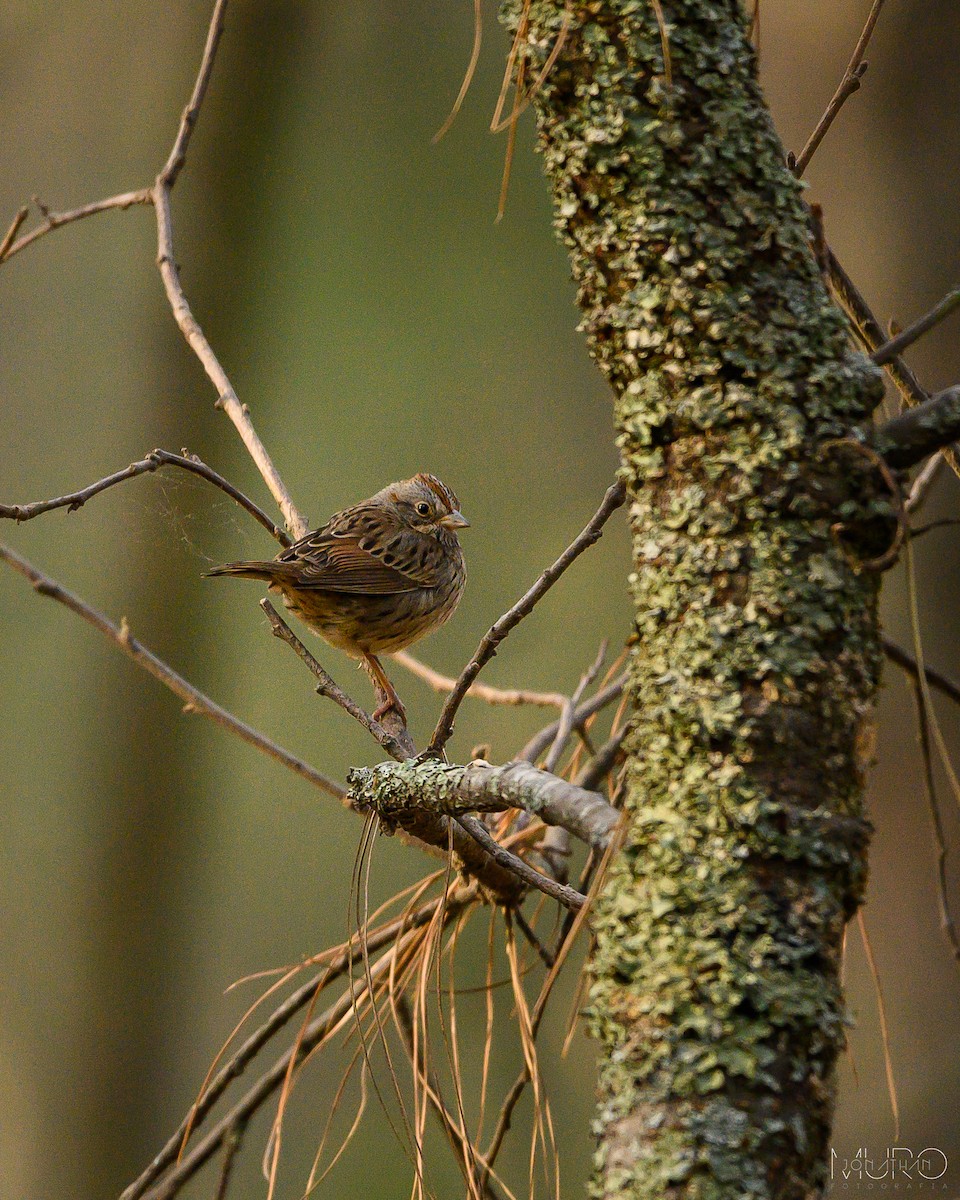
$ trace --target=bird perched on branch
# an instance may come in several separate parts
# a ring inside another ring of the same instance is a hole
[[[377,656],[405,648],[443,624],[453,613],[463,593],[466,569],[456,530],[470,525],[460,512],[456,495],[434,475],[420,473],[410,479],[392,483],[368,499],[333,515],[324,526],[302,538],[269,561],[243,561],[216,567],[207,575],[252,578],[269,582],[270,590],[280,593],[287,608],[332,645],[361,660],[385,698],[373,715],[379,721],[391,708],[404,718],[404,709]]]

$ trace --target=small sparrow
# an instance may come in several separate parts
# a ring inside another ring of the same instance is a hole
[[[405,648],[446,622],[460,602],[465,580],[464,560],[456,530],[470,525],[460,512],[456,495],[434,475],[420,473],[410,479],[392,483],[368,499],[333,515],[323,527],[305,536],[270,561],[247,561],[225,564],[206,573],[211,576],[234,576],[269,581],[270,591],[280,592],[286,607],[332,645],[361,660],[386,698],[373,715],[378,721],[392,708],[404,719],[404,709],[377,656]]]

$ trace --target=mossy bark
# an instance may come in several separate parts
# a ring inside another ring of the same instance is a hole
[[[602,1051],[593,1196],[809,1198],[823,1183],[834,1094],[834,1064],[845,1037],[838,971],[843,928],[863,895],[869,827],[862,812],[862,770],[869,753],[869,714],[879,670],[875,575],[857,565],[870,556],[861,535],[884,505],[879,475],[830,444],[867,418],[882,392],[878,370],[849,349],[843,320],[827,296],[811,247],[806,210],[761,96],[743,14],[736,0],[664,0],[669,65],[652,0],[577,3],[510,0],[504,22],[520,36],[527,80],[536,78],[567,23],[561,54],[534,97],[540,145],[555,198],[556,227],[570,251],[589,350],[613,388],[622,471],[631,496],[637,640],[631,669],[636,720],[629,748],[629,832],[592,915],[596,943],[588,1024]]]

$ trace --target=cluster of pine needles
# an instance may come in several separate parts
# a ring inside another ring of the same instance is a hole
[[[170,1196],[219,1151],[222,1195],[249,1119],[268,1102],[276,1103],[262,1161],[270,1200],[274,1196],[281,1164],[285,1121],[307,1068],[337,1044],[346,1048],[348,1063],[336,1083],[324,1086],[326,1119],[302,1193],[305,1198],[327,1178],[355,1137],[371,1099],[379,1104],[412,1169],[412,1200],[430,1198],[430,1129],[449,1144],[461,1172],[468,1200],[517,1200],[517,1196],[560,1195],[560,1158],[552,1113],[538,1051],[538,1036],[559,976],[573,949],[618,840],[615,836],[602,854],[588,852],[581,866],[578,887],[589,900],[576,914],[535,892],[514,909],[495,904],[476,881],[459,873],[451,852],[443,866],[371,910],[371,870],[379,824],[371,816],[363,829],[353,873],[346,940],[302,961],[239,980],[233,987],[267,979],[268,985],[244,1013],[214,1059],[187,1118],[167,1146],[123,1197]],[[608,753],[625,735],[627,700],[622,689],[624,652],[600,678],[605,646],[567,705],[572,712],[590,688],[620,697],[599,752],[594,744],[601,708],[579,727],[563,714],[537,759],[570,781],[602,753],[611,765],[599,788],[617,806],[623,789],[621,756]],[[566,834],[525,813],[514,810],[488,815],[488,831],[501,844],[542,869],[565,875],[571,854]],[[497,1168],[518,1105],[526,1091],[532,1099],[527,1180],[518,1193]],[[207,1124],[221,1096],[261,1051],[292,1026],[296,1032],[276,1062],[215,1123]],[[476,954],[457,957],[466,928],[487,917],[485,974],[477,986],[463,986],[462,975],[476,969]],[[519,1070],[505,1095],[493,1099],[492,1067],[510,1052]],[[565,1056],[576,1030],[586,977],[580,970],[562,1046]],[[482,1039],[464,1037],[461,1027],[480,1019]],[[277,1007],[258,1027],[254,1018],[272,1001]],[[472,1008],[465,1023],[459,1011],[466,1002]]]

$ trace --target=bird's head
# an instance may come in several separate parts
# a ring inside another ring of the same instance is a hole
[[[470,525],[459,510],[459,502],[455,494],[435,476],[421,472],[412,478],[391,485],[384,491],[404,524],[422,534],[438,536],[444,531],[452,533]]]

